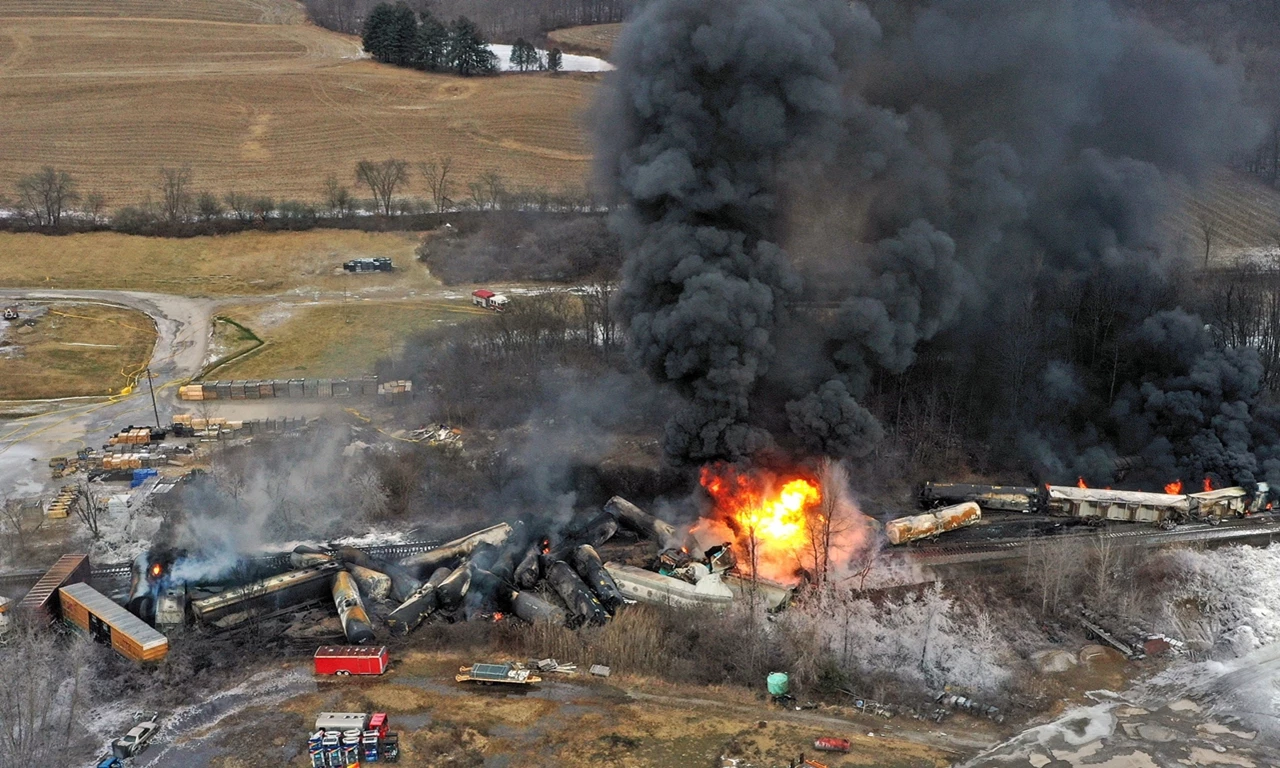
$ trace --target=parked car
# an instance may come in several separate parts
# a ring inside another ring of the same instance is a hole
[[[114,757],[122,760],[137,756],[145,750],[159,728],[159,715],[155,712],[140,712],[135,715],[135,724],[128,733],[112,742],[112,752]]]

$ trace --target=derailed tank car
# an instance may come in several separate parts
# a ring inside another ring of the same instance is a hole
[[[306,568],[292,571],[220,593],[211,597],[191,601],[192,614],[202,623],[215,623],[236,615],[245,616],[269,613],[305,603],[326,599],[332,596],[331,586],[335,576],[343,568],[338,562],[329,562]]]
[[[1026,512],[1036,512],[1040,507],[1040,493],[1036,487],[1027,487],[953,483],[926,482],[920,492],[920,504],[922,508],[927,509],[973,501],[986,510]]]
[[[966,502],[961,504],[940,508],[926,514],[894,519],[885,524],[885,533],[890,543],[896,545],[927,538],[974,524],[981,520],[982,514],[979,505],[974,502]]]

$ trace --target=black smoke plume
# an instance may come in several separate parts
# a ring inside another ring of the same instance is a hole
[[[1180,254],[1166,227],[1172,180],[1191,181],[1257,139],[1259,123],[1244,103],[1238,74],[1101,0],[945,0],[849,4],[835,0],[654,0],[629,24],[614,50],[618,69],[602,98],[598,139],[600,172],[621,203],[614,220],[627,252],[621,298],[635,361],[685,394],[687,407],[669,424],[667,450],[678,459],[741,458],[775,447],[859,457],[885,434],[871,396],[876,383],[909,372],[923,353],[942,374],[964,382],[973,405],[969,421],[998,449],[1029,458],[1042,476],[1074,475],[1085,465],[1103,476],[1116,455],[1143,454],[1153,469],[1211,471],[1238,481],[1261,479],[1275,459],[1250,349],[1223,350],[1181,305]],[[1178,346],[1158,357],[1148,353],[1156,340]]]

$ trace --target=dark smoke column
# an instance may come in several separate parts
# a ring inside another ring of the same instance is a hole
[[[842,118],[841,79],[855,40],[876,35],[874,21],[837,0],[655,0],[626,28],[615,49],[617,69],[602,101],[596,139],[602,175],[622,207],[616,221],[627,252],[620,303],[629,328],[632,354],[656,379],[673,383],[687,398],[687,406],[667,427],[667,451],[671,456],[695,461],[746,456],[771,444],[769,434],[752,422],[752,395],[774,356],[774,334],[786,301],[800,291],[800,282],[776,241],[779,212],[778,185],[789,161],[807,159],[834,143]]]

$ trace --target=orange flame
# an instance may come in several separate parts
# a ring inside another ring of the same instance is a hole
[[[1208,476],[1205,476],[1203,483],[1203,488],[1204,492],[1209,492],[1215,490],[1214,488],[1212,479]]]
[[[159,578],[163,573],[163,567],[160,563],[156,563],[151,566],[150,571],[152,578]]]
[[[1166,494],[1177,495],[1182,494],[1183,488],[1182,480],[1178,479],[1165,485],[1164,490]]]
[[[499,622],[504,618],[504,614],[501,612],[495,612],[492,617],[493,622]]]
[[[1079,476],[1077,480],[1077,487],[1081,489],[1086,489],[1089,487],[1086,482],[1083,476]]]
[[[759,575],[768,579],[787,582],[794,580],[799,553],[809,544],[808,519],[822,499],[820,487],[808,478],[799,477],[783,481],[767,472],[745,473],[725,464],[702,468],[700,482],[714,502],[716,520],[725,523],[736,538],[743,556],[739,562],[749,570],[753,560],[758,564]]]

